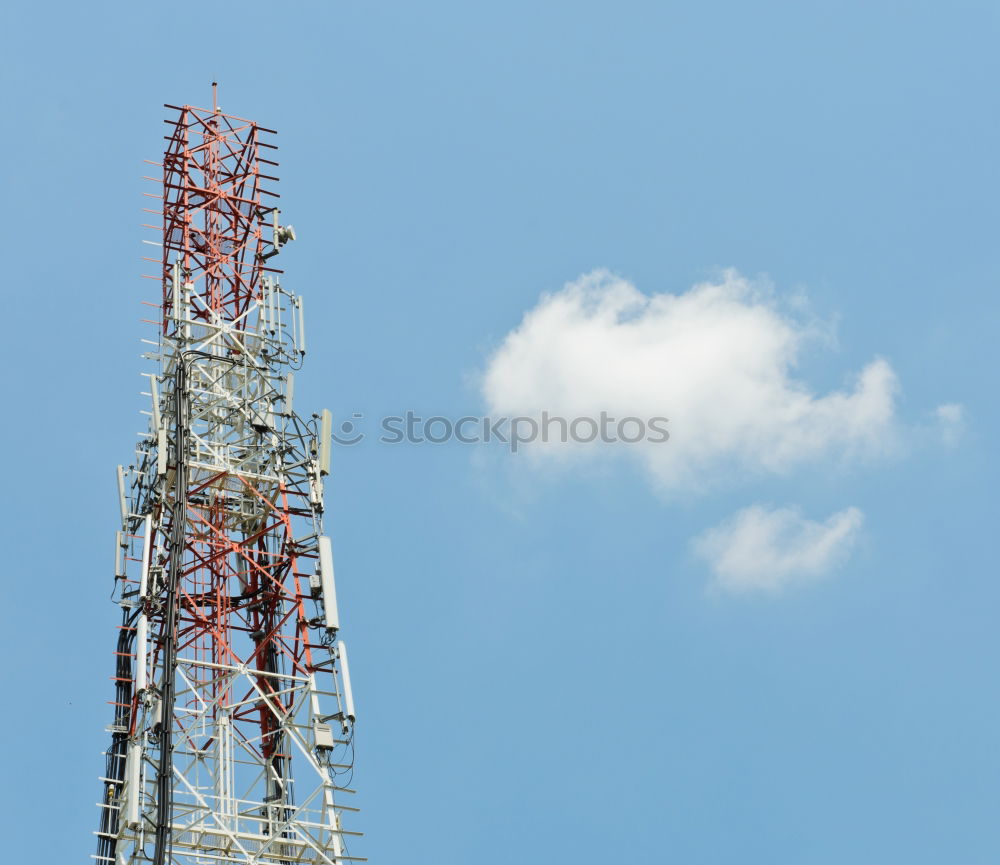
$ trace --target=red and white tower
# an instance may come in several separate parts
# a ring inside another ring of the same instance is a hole
[[[343,820],[353,763],[354,708],[345,646],[340,634],[330,539],[323,528],[323,487],[330,468],[330,412],[302,419],[293,409],[294,377],[306,353],[302,298],[284,287],[274,258],[295,235],[276,208],[272,131],[217,109],[213,84],[213,109],[167,106],[171,111],[157,202],[159,239],[162,289],[149,377],[149,431],[140,439],[133,464],[117,470],[122,522],[115,547],[115,598],[124,611],[116,647],[114,717],[104,776],[96,860],[103,865],[214,865],[218,863],[342,863],[350,860]]]

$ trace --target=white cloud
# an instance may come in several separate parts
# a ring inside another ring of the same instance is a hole
[[[736,473],[782,473],[805,462],[836,456],[850,458],[884,453],[894,447],[896,375],[885,360],[875,358],[857,374],[848,388],[818,395],[792,374],[804,344],[817,335],[816,329],[783,311],[770,293],[730,270],[717,281],[700,284],[681,294],[644,295],[630,283],[604,271],[596,271],[541,299],[491,357],[481,385],[490,414],[539,416],[543,410],[565,417],[596,416],[603,410],[616,417],[669,417],[670,441],[660,444],[638,444],[620,449],[639,458],[657,484],[667,490],[704,487]],[[549,444],[528,446],[536,457],[565,459],[596,453],[598,446]]]
[[[939,405],[934,412],[939,423],[942,439],[945,445],[950,446],[956,445],[960,439],[965,427],[965,415],[964,408],[961,404],[953,403]]]
[[[777,591],[792,583],[822,576],[843,562],[848,556],[863,523],[863,514],[859,509],[851,507],[834,514],[823,523],[804,518],[797,508],[770,508],[760,505],[754,505],[740,511],[718,526],[708,529],[692,541],[693,550],[711,566],[718,587],[732,592]]]

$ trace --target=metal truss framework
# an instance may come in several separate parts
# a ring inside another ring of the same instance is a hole
[[[134,464],[117,469],[122,521],[115,548],[116,599],[124,611],[116,648],[114,717],[103,785],[96,860],[107,865],[214,865],[218,863],[304,863],[328,865],[350,861],[343,822],[353,765],[354,712],[345,645],[340,639],[330,541],[323,533],[323,485],[330,458],[330,412],[304,420],[293,412],[293,376],[306,351],[302,299],[280,285],[280,270],[265,266],[295,234],[268,200],[277,197],[262,186],[277,163],[262,157],[273,131],[214,109],[166,106],[172,111],[162,169],[161,216],[162,240],[145,242],[162,246],[162,301],[150,388],[149,431],[140,438]]]

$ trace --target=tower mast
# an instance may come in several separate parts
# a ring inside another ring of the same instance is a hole
[[[303,419],[293,409],[294,373],[302,364],[306,349],[302,298],[284,287],[273,259],[296,234],[280,220],[276,194],[263,186],[275,182],[273,131],[219,110],[214,83],[211,109],[171,105],[162,170],[159,216],[162,252],[162,292],[150,383],[149,427],[138,443],[133,464],[117,468],[121,521],[115,548],[115,598],[123,610],[115,655],[114,720],[106,758],[96,860],[104,865],[209,865],[231,863],[338,865],[351,860],[345,843],[353,834],[341,823],[353,764],[354,709],[345,643],[340,639],[331,545],[323,527],[323,486],[330,469],[330,412]]]

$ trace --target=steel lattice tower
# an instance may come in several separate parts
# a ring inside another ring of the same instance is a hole
[[[295,235],[271,202],[278,197],[261,185],[275,180],[271,131],[217,109],[213,84],[213,109],[172,106],[162,165],[162,210],[162,225],[145,226],[161,233],[161,265],[162,297],[149,377],[150,430],[139,439],[134,465],[117,469],[122,521],[115,549],[115,598],[124,611],[116,647],[114,718],[103,783],[97,862],[110,864],[341,863],[349,860],[341,817],[354,809],[342,804],[352,770],[354,710],[345,648],[339,628],[330,542],[323,529],[323,486],[330,464],[330,412],[303,419],[293,411],[293,371],[300,367],[306,350],[302,299],[283,287],[272,259]]]

